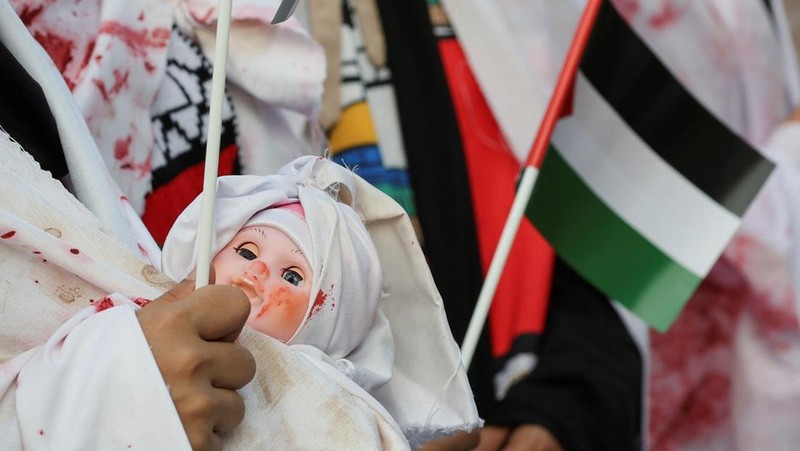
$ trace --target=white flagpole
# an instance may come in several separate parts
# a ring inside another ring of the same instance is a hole
[[[213,221],[217,182],[223,106],[227,56],[231,20],[232,0],[220,0],[217,21],[215,49],[213,65],[212,83],[204,175],[200,217],[196,245],[198,253],[195,288],[199,288],[209,283],[211,255],[211,248],[213,233]],[[271,24],[278,24],[289,18],[295,9],[299,0],[283,0]]]
[[[535,181],[554,128],[569,93],[572,89],[573,81],[582,55],[603,0],[589,0],[580,20],[571,45],[568,51],[550,101],[543,117],[539,130],[528,157],[522,179],[504,227],[471,319],[461,348],[462,362],[465,368],[469,368],[495,292],[521,220],[530,198]]]
[[[196,246],[198,253],[195,287],[199,288],[209,283],[212,238],[213,234],[213,221],[219,158],[226,66],[231,17],[232,0],[220,0],[217,20],[215,50],[213,63],[212,84],[204,174],[201,209]]]
[[[538,173],[538,168],[526,165],[508,217],[503,228],[499,242],[494,254],[466,333],[461,349],[462,362],[465,368],[469,368],[473,356],[494,295],[521,221],[531,195]]]

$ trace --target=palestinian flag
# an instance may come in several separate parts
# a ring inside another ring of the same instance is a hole
[[[666,330],[711,268],[739,226],[743,214],[773,170],[773,164],[705,109],[672,75],[628,25],[609,2],[603,2],[586,48],[575,82],[570,114],[558,123],[527,208],[527,215],[566,262],[607,295],[619,301],[658,330]]]

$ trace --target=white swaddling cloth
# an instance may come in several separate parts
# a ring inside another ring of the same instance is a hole
[[[272,176],[235,176],[219,178],[214,219],[215,232],[212,243],[212,254],[216,254],[259,210],[300,200],[311,239],[311,248],[306,255],[314,275],[306,319],[287,344],[310,358],[324,371],[336,368],[376,399],[397,422],[413,447],[446,433],[473,429],[481,425],[455,343],[449,331],[441,301],[407,216],[397,203],[350,171],[330,161],[316,157],[300,157]],[[175,279],[182,279],[196,267],[196,253],[194,246],[200,209],[199,197],[177,219],[165,243],[162,262],[164,273]]]

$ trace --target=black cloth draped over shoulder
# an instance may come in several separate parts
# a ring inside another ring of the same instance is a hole
[[[469,184],[458,125],[425,0],[377,0],[387,47],[387,61],[392,74],[411,184],[424,240],[424,250],[437,286],[441,294],[454,338],[460,345],[466,332],[482,283],[482,274]],[[469,375],[479,412],[484,412],[490,405],[493,398],[491,357],[487,328],[484,329]]]
[[[0,42],[0,103],[0,126],[18,143],[39,162],[43,169],[51,172],[54,178],[58,179],[67,175],[68,170],[56,124],[41,87],[28,73],[4,44]]]
[[[538,362],[533,371],[510,388],[505,398],[496,405],[487,419],[489,423],[513,426],[529,423],[539,424],[550,430],[566,450],[637,450],[642,448],[643,362],[640,352],[618,314],[606,297],[578,275],[558,258],[555,267],[546,326],[538,347]]]

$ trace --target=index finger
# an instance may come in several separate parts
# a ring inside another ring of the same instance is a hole
[[[249,300],[243,291],[236,287],[220,285],[208,285],[195,290],[186,300],[192,303],[188,306],[190,313],[190,319],[200,337],[208,341],[221,341],[232,342],[237,339],[250,313],[250,304]]]
[[[173,302],[178,301],[190,295],[194,290],[195,281],[187,277],[171,288],[156,299],[156,301],[162,301]]]
[[[196,270],[193,270],[189,275],[162,295],[156,299],[171,302],[177,301],[186,297],[192,293],[195,289],[195,278]],[[213,266],[210,268],[209,279],[211,284],[213,284],[215,279],[215,272]]]

